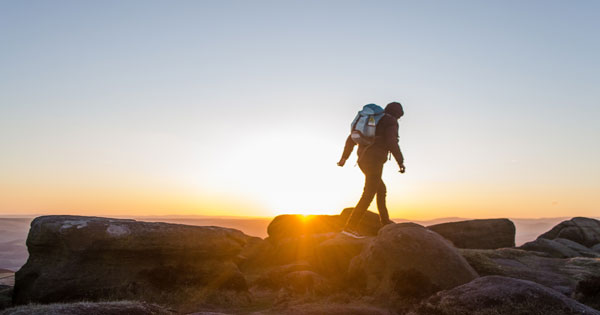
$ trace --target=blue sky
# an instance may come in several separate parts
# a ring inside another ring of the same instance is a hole
[[[401,146],[406,156],[407,174],[396,175],[393,163],[388,163],[384,178],[388,183],[392,215],[397,217],[590,215],[598,212],[600,181],[600,123],[600,61],[600,3],[593,1],[429,1],[411,2],[389,1],[3,1],[0,5],[0,113],[0,189],[0,213],[78,212],[91,213],[193,213],[263,215],[292,211],[336,212],[341,207],[354,205],[361,191],[362,177],[357,168],[335,168],[350,121],[363,104],[401,101],[407,114],[400,122]]]

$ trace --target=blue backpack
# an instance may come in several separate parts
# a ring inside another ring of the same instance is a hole
[[[375,104],[366,104],[362,110],[358,112],[351,125],[351,137],[354,142],[360,145],[370,145],[374,143],[375,138],[376,126],[380,120],[385,114],[384,109]]]

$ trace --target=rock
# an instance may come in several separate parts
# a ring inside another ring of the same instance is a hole
[[[0,285],[0,310],[2,310],[8,308],[12,306],[12,302],[13,288],[10,286],[4,285]]]
[[[245,246],[254,239],[237,230],[215,227],[203,227],[161,223],[153,223],[93,217],[69,216],[43,216],[33,220],[27,241],[30,256],[27,262],[16,274],[13,302],[17,304],[32,302],[46,303],[81,300],[95,301],[105,299],[144,299],[150,301],[160,301],[171,298],[186,298],[185,292],[209,292],[222,289],[237,291],[246,291],[246,282],[235,262]]]
[[[336,233],[341,231],[354,208],[345,208],[340,215],[279,215],[272,220],[267,229],[269,237],[272,241],[277,241],[281,239],[298,237],[315,234]],[[363,217],[359,225],[359,231],[365,235],[376,235],[381,226],[379,216],[373,212],[367,211]]]
[[[272,259],[271,260],[272,264],[280,265],[293,263],[301,261],[314,261],[316,253],[316,248],[323,242],[335,237],[339,233],[324,233],[320,234],[305,235],[298,237],[291,237],[280,240],[273,244],[273,249],[271,253],[265,254]]]
[[[593,246],[589,249],[596,253],[600,254],[600,244],[597,244]]]
[[[530,281],[498,276],[485,276],[450,290],[440,292],[426,300],[410,314],[416,315],[437,314],[441,315],[460,314],[484,315],[495,314],[533,314],[556,315],[577,315],[581,314],[600,315],[599,311],[595,310],[542,285]]]
[[[341,231],[344,222],[342,222],[339,215],[310,215],[306,216],[302,215],[279,215],[272,220],[267,229],[270,240],[277,240],[286,238],[297,237],[314,234],[320,234],[324,233],[337,232]]]
[[[515,226],[512,221],[505,219],[485,219],[483,220],[472,220],[456,222],[450,222],[428,226],[428,228],[441,235],[452,242],[457,248],[486,249],[493,249],[505,247],[515,247]]]
[[[591,275],[586,277],[582,280],[578,282],[573,296],[576,300],[591,307],[596,309],[600,309],[600,275]]]
[[[539,238],[535,240],[524,244],[520,248],[527,250],[546,253],[553,257],[561,258],[580,257],[600,257],[600,254],[580,244],[570,240],[561,238],[557,238],[552,240],[543,238]]]
[[[600,255],[593,251],[591,249],[580,244],[570,240],[561,238],[557,238],[553,240],[559,243],[578,253],[578,257],[600,257]]]
[[[312,270],[312,266],[304,261],[291,264],[273,267],[263,271],[259,273],[251,284],[262,288],[277,289],[282,288],[286,286],[286,276],[292,272],[303,271],[308,271]]]
[[[321,243],[317,246],[315,258],[313,263],[321,274],[325,275],[329,278],[338,281],[342,281],[346,278],[351,260],[359,254],[360,254],[364,247],[372,241],[374,237],[368,237],[361,239],[356,239],[342,234],[338,234],[334,237]]]
[[[589,276],[600,273],[600,259],[578,257],[574,258],[564,259],[550,257],[542,253],[517,249],[504,248],[492,250],[461,249],[460,252],[467,260],[472,267],[482,276],[491,275],[498,275],[522,279],[532,281],[544,285],[569,296],[573,293],[578,282]]]
[[[325,315],[323,314],[332,315],[389,315],[394,314],[387,309],[359,302],[343,303],[316,302],[312,303],[305,303],[291,306],[285,305],[277,307],[272,309],[254,313],[251,315]]]
[[[350,266],[350,273],[356,283],[365,285],[368,293],[374,296],[383,297],[389,296],[412,297],[422,297],[427,296],[439,290],[451,288],[468,282],[475,279],[478,275],[467,262],[450,243],[438,234],[419,225],[411,223],[391,224],[382,228],[376,238],[363,249],[360,255],[353,259]]]
[[[94,303],[88,302],[83,302],[64,304],[30,305],[20,306],[5,310],[1,315],[37,315],[50,314],[73,315],[162,315],[176,314],[175,313],[160,306],[142,302],[122,301],[116,302],[98,302]]]
[[[318,274],[312,271],[306,270],[300,271],[294,271],[287,274],[284,279],[285,287],[289,290],[295,294],[322,294],[330,291],[330,286],[325,278]]]
[[[541,238],[539,238],[533,241],[528,242],[519,247],[524,250],[546,253],[551,257],[562,258],[577,257],[582,255],[578,251],[558,241]]]
[[[549,231],[539,236],[539,238],[549,239],[552,240],[558,238],[567,239],[588,247],[592,247],[600,242],[600,221],[594,219],[582,217],[576,217],[570,220],[564,221],[557,225]]]

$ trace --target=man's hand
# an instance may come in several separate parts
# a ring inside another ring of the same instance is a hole
[[[405,169],[406,169],[403,163],[399,165],[399,169],[400,167],[399,172],[401,173],[405,173]]]
[[[345,165],[346,159],[342,158],[341,158],[339,162],[337,164],[338,166],[343,167]]]

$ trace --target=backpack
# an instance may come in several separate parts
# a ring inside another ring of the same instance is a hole
[[[358,112],[351,125],[351,139],[356,143],[360,145],[370,145],[374,143],[375,138],[376,126],[380,120],[385,114],[384,109],[375,104],[368,104],[364,106],[362,110]]]

